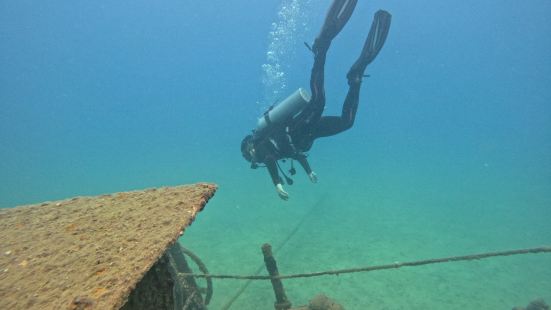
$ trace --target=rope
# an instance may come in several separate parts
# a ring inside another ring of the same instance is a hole
[[[462,261],[467,261],[485,259],[493,257],[529,254],[547,253],[551,253],[551,246],[543,246],[534,248],[511,250],[506,251],[490,252],[460,256],[456,256],[423,260],[407,262],[397,262],[390,264],[344,269],[307,273],[274,276],[274,277],[269,276],[249,275],[244,276],[240,275],[205,274],[180,274],[184,276],[192,276],[200,278],[223,279],[248,280],[260,280],[283,279],[306,278],[327,275],[335,275],[351,273],[365,272],[369,272],[378,270],[395,269],[406,267]]]
[[[178,244],[183,253],[190,257],[192,261],[196,264],[200,271],[204,274],[209,274],[208,270],[205,265],[199,257],[188,249]],[[213,293],[213,286],[211,278],[206,278],[207,285],[206,290],[204,302],[204,306],[208,305],[212,297]]]
[[[286,237],[274,251],[275,254],[284,247],[287,243],[298,231],[302,226],[307,219],[315,212],[313,211],[319,211],[319,206],[323,201],[327,197],[324,194],[316,203],[312,205],[308,211],[295,226]],[[250,278],[238,291],[221,309],[226,310],[230,309],[231,305],[240,297],[252,282]],[[265,269],[265,264],[261,264],[254,273],[254,275],[257,275]]]

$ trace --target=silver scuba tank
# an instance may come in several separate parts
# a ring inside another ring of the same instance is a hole
[[[255,130],[255,135],[261,135],[274,126],[280,125],[296,116],[307,105],[310,100],[310,95],[304,88],[299,88],[288,97],[277,104],[271,107],[258,119],[257,126]]]

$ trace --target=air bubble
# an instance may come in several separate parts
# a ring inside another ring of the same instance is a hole
[[[289,68],[289,64],[295,54],[294,46],[302,46],[296,42],[302,40],[307,29],[308,19],[308,12],[311,7],[311,0],[283,0],[277,14],[277,21],[271,24],[271,31],[269,32],[268,49],[266,53],[266,63],[261,65],[262,71],[262,82],[264,90],[264,99],[258,101],[264,104],[258,108],[263,110],[272,104],[277,100],[281,99],[279,95],[287,93],[287,87],[286,72]]]

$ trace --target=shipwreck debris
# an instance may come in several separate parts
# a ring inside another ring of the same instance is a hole
[[[216,185],[201,183],[192,185],[158,188],[89,197],[77,197],[70,199],[0,210],[0,309],[119,309],[125,305],[130,294],[153,266],[166,277],[171,276],[162,266],[170,263],[169,259],[163,256],[176,241],[184,229],[192,223],[197,213],[201,211],[217,189]],[[169,304],[174,301],[166,300],[161,302]]]

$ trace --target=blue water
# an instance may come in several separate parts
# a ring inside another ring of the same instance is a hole
[[[366,72],[371,76],[364,80],[356,123],[350,131],[317,141],[308,157],[320,183],[312,185],[300,170],[293,186],[286,186],[292,198],[287,203],[279,200],[265,170],[251,170],[238,151],[241,138],[250,131],[264,108],[299,87],[307,87],[313,57],[303,44],[314,40],[330,2],[326,0],[282,1],[134,1],[0,1],[0,208],[69,197],[205,181],[219,184],[219,191],[180,241],[203,258],[213,273],[252,274],[262,261],[258,247],[266,241],[278,247],[305,215],[309,215],[291,240],[275,253],[283,273],[314,271],[551,244],[551,26],[551,1],[528,1],[360,1],[349,23],[331,46],[326,67],[327,114],[338,114],[347,89],[345,74],[360,52],[374,12],[381,7],[394,15],[386,46]],[[529,256],[357,275],[286,281],[287,294],[296,306],[304,303],[321,291],[350,309],[509,309],[540,297],[551,303],[551,256]],[[254,282],[235,303],[235,309],[271,309],[273,298],[269,282]],[[211,309],[222,309],[244,283],[234,281],[218,281]],[[268,58],[269,51],[279,52],[276,60]],[[278,72],[266,71],[278,63]]]

